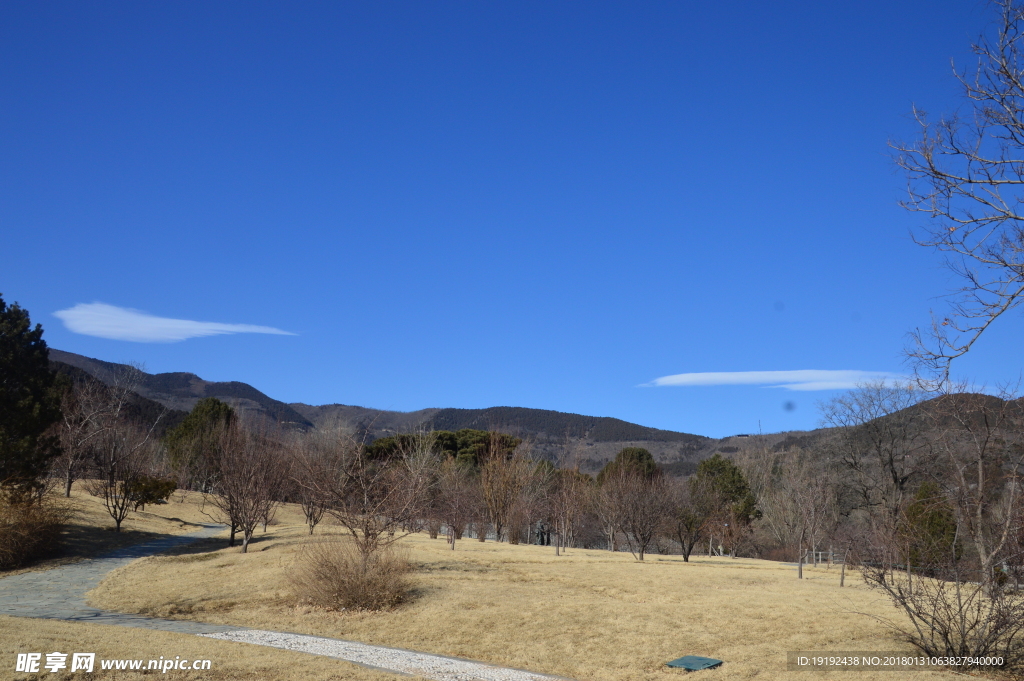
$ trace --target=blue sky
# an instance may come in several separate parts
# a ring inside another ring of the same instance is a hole
[[[895,3],[265,3],[2,3],[0,26],[0,293],[28,308],[51,346],[111,361],[141,360],[151,372],[190,371],[210,380],[242,380],[281,400],[384,408],[523,406],[615,417],[651,426],[714,436],[815,427],[816,405],[857,374],[786,374],[662,380],[682,374],[815,371],[899,374],[908,330],[925,323],[953,283],[937,255],[912,244],[908,232],[919,220],[897,207],[904,182],[888,155],[887,140],[913,137],[912,103],[938,115],[961,106],[949,59],[966,65],[969,44],[991,18],[984,2],[905,2]],[[990,386],[1019,377],[1020,315],[1001,321],[957,368],[960,375]]]

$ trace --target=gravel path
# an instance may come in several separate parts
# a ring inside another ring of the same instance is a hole
[[[107,555],[40,572],[28,572],[0,579],[0,614],[14,616],[84,622],[156,629],[185,633],[197,634],[232,631],[240,628],[187,621],[162,619],[102,610],[89,606],[85,599],[85,593],[98,585],[108,573],[137,559],[212,536],[223,530],[224,526],[211,524],[191,533],[166,537],[117,550]]]
[[[86,604],[85,593],[97,586],[109,572],[140,558],[217,534],[225,526],[209,524],[192,533],[167,537],[118,550],[104,556],[40,572],[29,572],[0,579],[0,615],[60,620],[156,629],[303,652],[334,658],[393,673],[419,676],[440,681],[548,681],[561,678],[514,669],[497,667],[468,660],[342,640],[182,620],[161,619],[97,609]]]
[[[200,634],[205,637],[253,644],[309,653],[353,662],[367,667],[443,681],[547,681],[563,678],[515,669],[499,667],[462,659],[322,637],[250,629],[223,633]]]

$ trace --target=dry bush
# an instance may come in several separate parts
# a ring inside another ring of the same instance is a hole
[[[409,586],[406,575],[411,570],[405,553],[395,547],[382,548],[367,555],[360,551],[352,540],[337,538],[327,538],[307,542],[300,556],[297,567],[291,577],[292,584],[300,602],[332,610],[384,610],[396,606],[407,597]]]
[[[879,561],[862,569],[869,585],[887,595],[895,606],[907,615],[907,619],[882,617],[875,617],[926,655],[933,657],[1002,658],[1002,671],[1012,673],[1016,679],[1024,677],[1024,594],[1013,584],[986,584],[970,580],[976,576],[951,561],[948,569],[941,570],[935,578],[906,573],[904,568]]]
[[[37,503],[13,503],[0,499],[0,569],[10,569],[18,567],[27,561],[41,556],[52,550],[59,542],[62,529],[71,517],[71,511],[69,507],[55,500],[45,498]]]

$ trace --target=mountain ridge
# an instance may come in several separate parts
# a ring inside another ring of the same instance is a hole
[[[503,406],[480,409],[429,408],[408,412],[387,411],[352,405],[311,405],[299,402],[287,404],[272,398],[249,384],[236,381],[221,382],[207,381],[189,371],[151,374],[144,372],[137,391],[140,396],[174,410],[187,412],[203,397],[217,397],[241,411],[262,415],[284,426],[306,430],[316,428],[343,427],[367,441],[398,433],[469,428],[507,432],[530,442],[536,455],[562,465],[578,466],[584,471],[595,472],[625,446],[646,447],[658,462],[680,473],[692,472],[698,461],[711,455],[720,440],[704,436],[643,426],[612,417],[589,416],[551,410]],[[75,367],[108,384],[127,366],[50,348],[51,361]]]

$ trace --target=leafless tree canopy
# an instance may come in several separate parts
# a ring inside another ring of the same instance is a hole
[[[467,467],[454,459],[449,458],[439,462],[436,483],[437,487],[436,508],[438,519],[448,528],[449,534],[448,540],[452,549],[456,548],[456,540],[461,538],[467,525],[476,518],[480,509],[479,488]]]
[[[105,507],[115,523],[115,530],[120,532],[122,523],[135,508],[135,499],[131,492],[145,476],[153,472],[158,465],[155,439],[153,433],[157,423],[137,423],[126,417],[126,410],[142,375],[142,368],[136,365],[130,365],[116,375],[112,385],[108,386],[98,413],[95,417],[97,433],[94,440],[90,439],[89,443],[93,456],[92,462],[95,479],[90,481],[87,488],[90,493],[103,498]]]
[[[829,413],[843,420],[828,451],[836,452],[847,491],[845,523],[853,553],[870,585],[886,594],[904,616],[886,622],[904,638],[929,655],[1004,656],[1010,669],[1024,665],[1024,594],[1020,590],[1024,512],[1021,496],[1024,420],[1021,401],[970,392],[963,387],[919,405],[894,387],[868,386],[831,404]],[[814,507],[809,498],[799,502],[805,510]]]
[[[512,523],[516,523],[514,528],[517,532],[521,530],[522,521],[514,515],[520,500],[521,493],[527,486],[531,473],[532,464],[526,456],[522,446],[510,454],[498,444],[499,434],[494,433],[492,437],[493,442],[486,459],[480,467],[480,482],[483,499],[488,515],[488,519],[499,539],[504,538]],[[514,540],[518,543],[518,534]]]
[[[976,67],[968,71],[953,69],[964,94],[965,111],[932,122],[924,111],[913,110],[922,134],[915,143],[892,142],[896,162],[908,177],[908,197],[902,205],[910,211],[924,214],[930,220],[915,237],[917,242],[945,254],[948,267],[956,274],[962,283],[952,296],[949,313],[934,317],[930,329],[915,331],[909,353],[916,361],[921,376],[935,387],[949,378],[950,362],[968,352],[984,332],[1002,314],[1019,306],[1024,292],[1024,217],[1021,188],[1024,183],[1024,63],[1022,59],[1022,27],[1024,23],[1024,6],[1014,0],[997,0],[998,18],[993,28],[971,46],[978,60]]]
[[[932,425],[926,412],[913,408],[925,396],[911,385],[878,382],[864,385],[823,405],[824,422],[837,429],[829,452],[844,469],[843,484],[852,505],[876,516],[893,527],[908,491],[920,483],[930,468],[933,452],[926,434]]]
[[[411,530],[423,511],[433,479],[432,472],[433,455],[429,436],[417,437],[409,449],[381,458],[369,457],[363,444],[340,432],[323,435],[328,440],[319,449],[315,459],[309,458],[301,463],[308,472],[316,471],[316,475],[307,475],[303,478],[313,494],[324,503],[328,513],[347,529],[360,553],[368,559]]]
[[[264,428],[247,432],[236,424],[222,429],[219,451],[213,465],[215,471],[213,493],[205,496],[205,500],[215,510],[214,517],[231,526],[229,545],[233,545],[236,532],[242,533],[242,552],[246,552],[258,524],[267,521],[281,498],[285,481],[289,480],[288,460],[283,454],[283,446]]]
[[[80,477],[93,457],[105,432],[112,424],[112,416],[119,410],[122,393],[111,389],[99,381],[76,381],[62,397],[61,404],[62,417],[58,427],[61,453],[53,463],[52,473],[63,481],[65,497],[69,497],[73,483]]]

